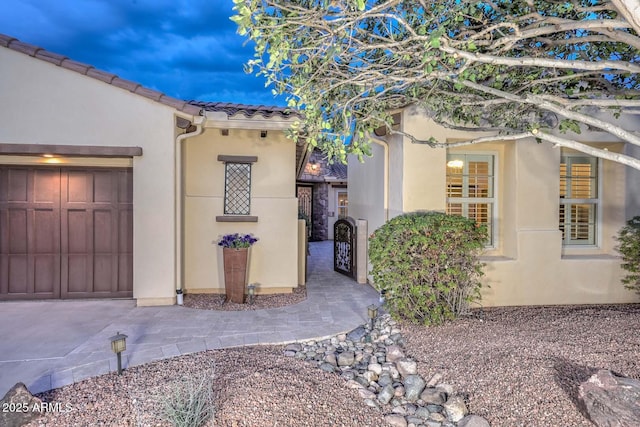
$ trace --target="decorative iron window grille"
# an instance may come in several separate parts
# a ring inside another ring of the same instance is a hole
[[[225,165],[225,187],[224,210],[224,214],[229,215],[250,215],[251,183],[251,163],[239,163],[227,162]]]

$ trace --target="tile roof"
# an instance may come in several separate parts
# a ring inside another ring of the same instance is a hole
[[[199,115],[204,111],[225,112],[229,118],[239,113],[250,119],[258,114],[266,118],[278,115],[283,118],[299,117],[300,114],[285,107],[215,102],[206,102],[194,100],[186,101],[167,96],[163,93],[143,86],[138,83],[120,78],[116,75],[96,68],[90,65],[78,62],[59,54],[48,51],[40,47],[23,42],[15,38],[0,33],[0,46],[16,51],[78,73],[126,90],[194,116]]]
[[[338,161],[336,161],[336,162],[330,165],[329,164],[330,176],[334,177],[339,180],[347,180],[348,178],[348,169],[347,165],[343,164]]]
[[[259,114],[265,118],[269,118],[277,115],[284,118],[299,117],[297,112],[285,107],[258,105],[260,106],[233,103],[215,102],[207,102],[192,100],[187,103],[201,108],[206,111],[219,112],[225,112],[229,118],[237,114],[241,114],[246,117],[251,118]]]

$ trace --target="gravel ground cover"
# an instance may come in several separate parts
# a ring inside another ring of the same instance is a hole
[[[493,427],[534,426],[593,426],[582,413],[577,400],[577,387],[599,368],[610,369],[624,376],[640,379],[640,305],[594,306],[505,308],[476,311],[474,315],[442,326],[425,328],[401,323],[401,330],[407,342],[406,353],[417,360],[419,373],[426,378],[439,374],[460,393],[465,394],[471,412],[485,417]],[[158,417],[158,398],[166,395],[178,379],[187,376],[212,377],[216,409],[215,418],[207,425],[228,426],[384,426],[383,415],[364,405],[356,391],[345,387],[345,382],[336,375],[325,373],[307,363],[282,356],[284,347],[271,346],[219,350],[178,357],[128,369],[120,376],[109,374],[42,394],[46,401],[72,405],[73,411],[48,413],[30,426],[144,426],[169,425]]]
[[[618,305],[614,306],[569,306],[489,309],[468,318],[437,327],[424,328],[403,324],[401,328],[407,340],[407,352],[418,360],[419,371],[427,377],[436,372],[443,374],[443,381],[452,384],[457,391],[467,395],[470,412],[485,417],[493,427],[534,426],[594,426],[583,414],[577,398],[579,385],[600,369],[608,369],[628,377],[640,379],[640,305]]]

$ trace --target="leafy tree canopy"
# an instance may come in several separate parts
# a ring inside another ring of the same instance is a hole
[[[437,123],[455,129],[492,131],[496,134],[490,140],[511,140],[531,137],[619,162],[640,169],[640,159],[576,142],[575,134],[588,129],[606,132],[626,142],[640,146],[640,135],[627,124],[638,120],[619,120],[620,115],[640,114],[640,0],[501,0],[481,2],[452,0],[234,0],[238,32],[255,42],[255,57],[247,63],[247,71],[263,75],[276,94],[287,94],[290,107],[304,111],[304,119],[291,131],[294,138],[304,136],[312,145],[321,147],[329,156],[345,161],[347,154],[369,155],[373,130],[383,126],[391,133],[400,133],[414,142],[437,147],[452,146],[434,139],[421,140],[392,127],[394,111],[412,104],[421,107]],[[487,137],[460,142],[455,145],[483,142]]]

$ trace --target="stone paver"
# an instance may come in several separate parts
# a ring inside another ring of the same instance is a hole
[[[294,341],[323,338],[352,330],[367,320],[367,306],[378,301],[378,294],[371,286],[359,284],[340,274],[333,272],[332,242],[311,243],[308,271],[307,300],[298,304],[281,308],[256,311],[234,312],[199,310],[176,306],[162,307],[135,307],[134,300],[19,301],[21,302],[0,302],[0,397],[17,382],[24,382],[33,394],[116,370],[116,358],[110,349],[109,337],[119,332],[128,335],[127,349],[122,355],[124,368],[161,359],[206,350],[260,344],[282,344]]]

